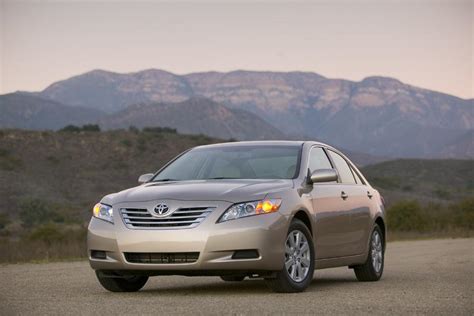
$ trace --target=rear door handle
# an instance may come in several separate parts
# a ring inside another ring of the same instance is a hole
[[[367,195],[369,198],[370,200],[373,196],[373,195],[370,191],[367,191]]]
[[[343,190],[341,193],[341,198],[344,200],[348,198],[348,194],[346,194]]]

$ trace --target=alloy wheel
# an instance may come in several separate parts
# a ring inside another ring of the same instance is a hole
[[[309,271],[311,260],[311,256],[310,247],[308,242],[305,236],[301,231],[297,230],[292,230],[288,235],[286,240],[285,249],[285,267],[286,271],[291,279],[296,282],[302,282],[307,276]]]
[[[383,251],[382,240],[380,235],[378,231],[374,231],[372,235],[371,246],[371,253],[372,265],[376,273],[378,273],[381,271],[383,260]]]

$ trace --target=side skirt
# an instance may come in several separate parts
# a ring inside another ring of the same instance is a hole
[[[315,265],[315,269],[321,269],[337,267],[346,266],[352,266],[362,264],[366,261],[367,257],[367,254],[362,254],[360,255],[334,258],[326,259],[322,259],[316,260]]]

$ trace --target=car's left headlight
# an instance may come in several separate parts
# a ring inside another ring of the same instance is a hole
[[[278,211],[280,207],[282,200],[280,199],[264,199],[264,200],[248,202],[240,203],[235,204],[228,208],[219,219],[218,222],[223,222],[240,218],[257,215],[270,213]]]
[[[113,210],[112,206],[100,203],[98,203],[94,206],[93,211],[93,216],[100,219],[104,220],[108,222],[113,223]]]

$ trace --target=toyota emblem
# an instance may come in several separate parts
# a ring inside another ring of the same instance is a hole
[[[154,209],[154,212],[158,215],[165,215],[169,210],[169,208],[167,204],[163,203],[159,203]]]

